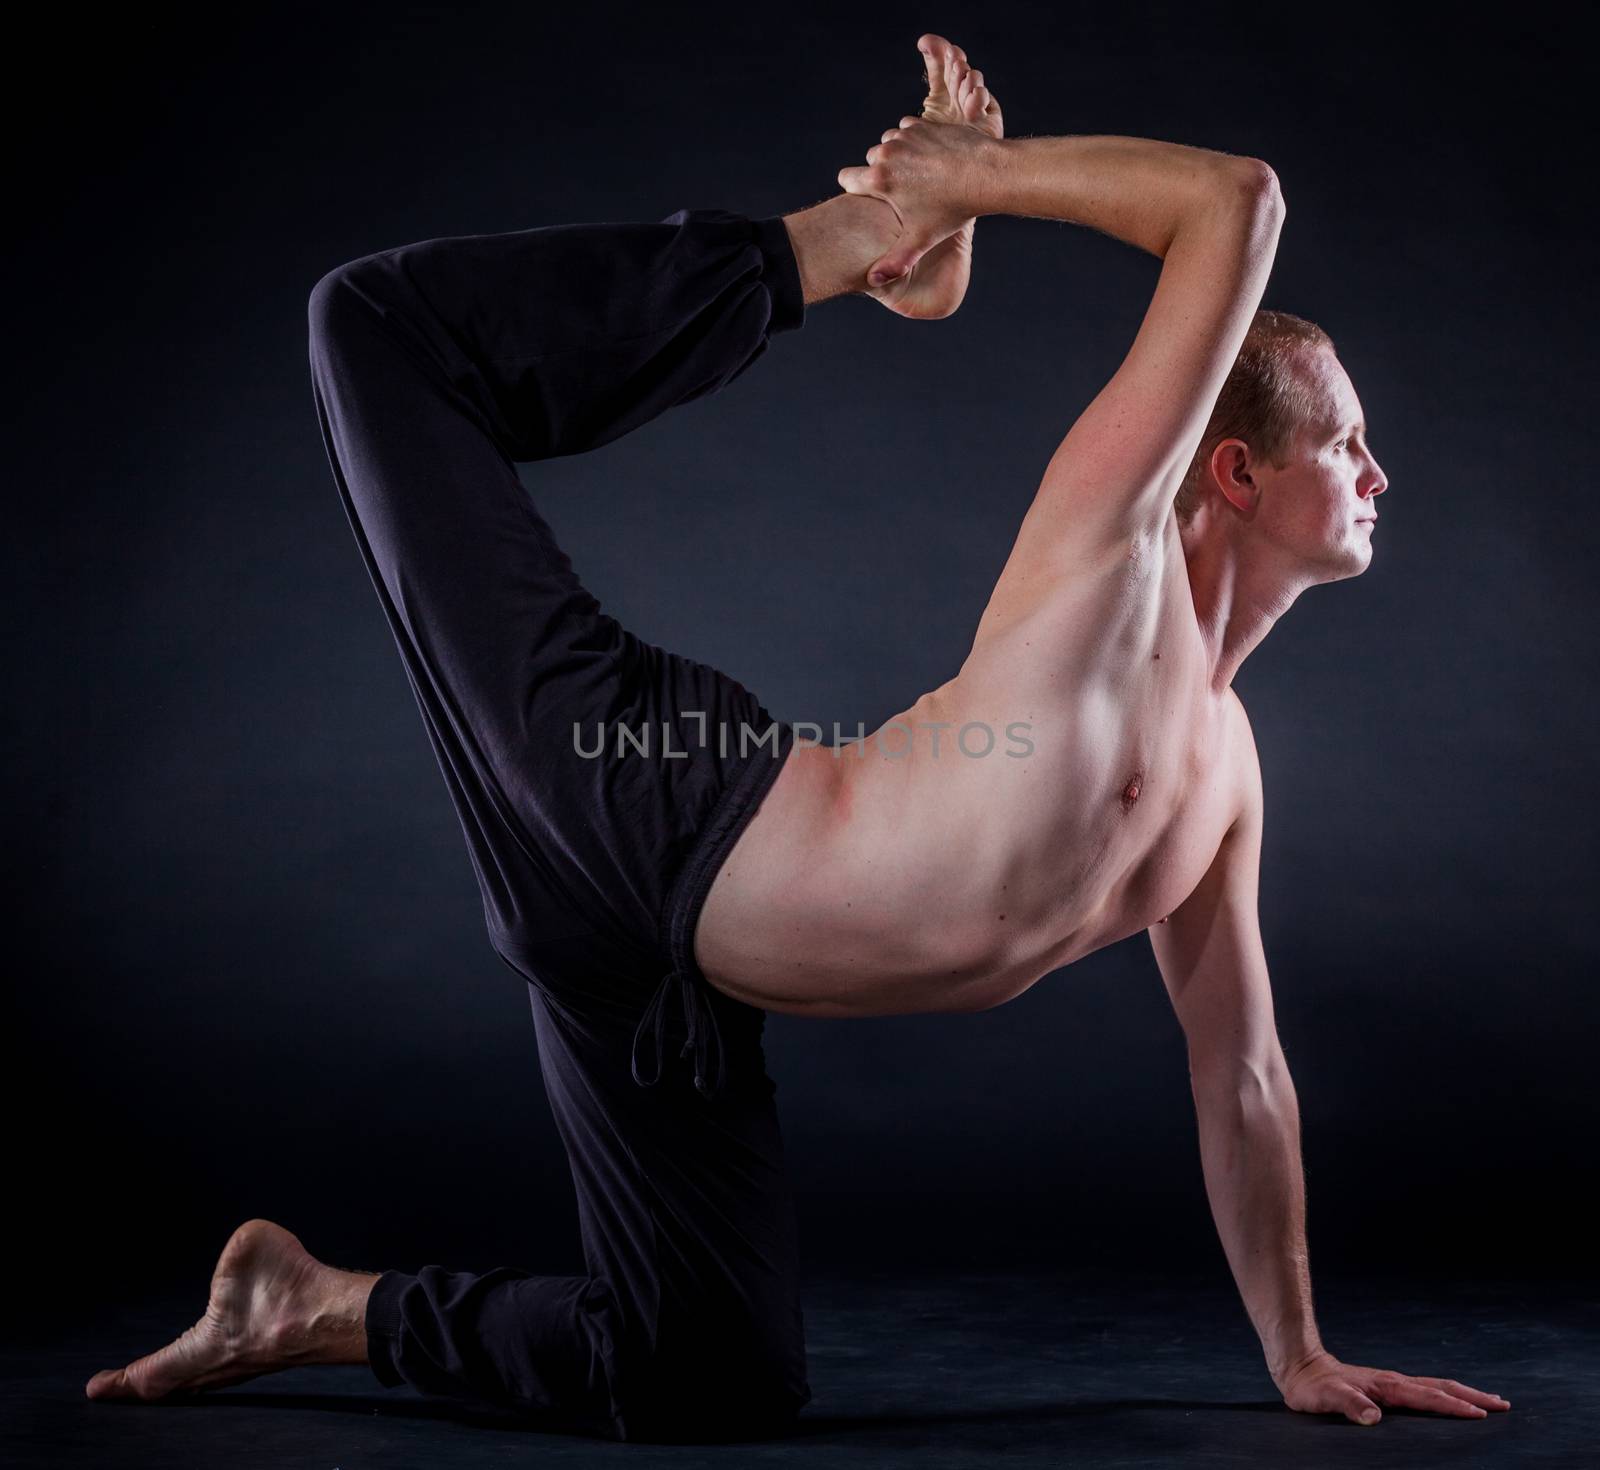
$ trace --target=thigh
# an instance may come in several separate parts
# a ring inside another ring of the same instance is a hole
[[[593,768],[575,757],[572,723],[595,710],[614,710],[637,663],[638,642],[586,591],[508,459],[437,363],[406,351],[377,317],[333,295],[312,335],[314,396],[334,478],[467,836],[492,929],[531,925],[580,930],[611,917],[594,907],[592,885],[564,843],[592,799]]]
[[[311,362],[316,404],[335,483],[402,658],[470,846],[495,944],[602,931],[655,945],[663,888],[718,794],[726,761],[704,735],[767,718],[748,689],[714,669],[647,644],[622,628],[584,587],[520,480],[511,453],[574,451],[601,442],[740,371],[765,347],[769,296],[758,284],[771,274],[781,224],[696,220],[691,224],[540,232],[424,245],[361,261],[321,281],[311,297]],[[561,252],[623,282],[613,298],[588,290],[563,314],[552,309],[548,276]],[[490,304],[471,295],[474,262],[507,289],[523,282],[492,341]],[[570,339],[606,303],[621,316],[584,351]],[[642,337],[611,339],[628,322],[658,327]],[[553,415],[567,425],[562,435],[534,429]],[[439,317],[439,301],[466,293],[470,299]],[[469,357],[456,340],[464,332],[474,343]]]

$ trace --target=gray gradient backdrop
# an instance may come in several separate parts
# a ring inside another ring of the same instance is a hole
[[[1304,1110],[1313,1264],[1575,1269],[1595,1133],[1595,761],[1592,226],[1567,145],[1590,98],[1565,23],[1519,6],[1486,32],[1346,9],[1292,22],[1275,6],[1137,8],[1113,20],[1046,4],[677,10],[407,5],[218,11],[208,34],[135,18],[18,54],[51,102],[14,123],[23,228],[8,241],[13,431],[10,648],[14,1042],[39,1070],[14,1113],[29,1251],[42,1269],[120,1241],[111,1292],[179,1269],[196,1284],[232,1224],[265,1213],[341,1264],[578,1267],[570,1181],[543,1099],[525,994],[489,950],[461,833],[324,461],[305,363],[305,297],[320,274],[355,255],[417,239],[718,206],[764,215],[808,206],[920,97],[916,35],[932,28],[964,44],[1004,104],[1011,133],[1126,132],[1264,156],[1281,176],[1289,213],[1266,303],[1315,318],[1335,337],[1391,482],[1369,574],[1307,595],[1241,672],[1269,794],[1261,904],[1281,1028]],[[1063,223],[980,221],[973,291],[955,319],[911,325],[862,298],[822,306],[737,384],[589,457],[524,467],[524,478],[602,603],[642,635],[736,673],[782,718],[873,725],[955,672],[1052,449],[1128,348],[1157,275],[1153,258]],[[1223,1266],[1203,1194],[1181,1035],[1141,937],[984,1014],[815,1023],[776,1015],[767,1028],[810,1260],[820,1263],[1055,1261]]]

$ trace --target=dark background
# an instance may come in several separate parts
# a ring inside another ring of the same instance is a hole
[[[489,949],[462,835],[333,485],[311,405],[304,308],[313,282],[343,260],[414,239],[720,206],[762,216],[814,204],[922,94],[916,36],[934,29],[964,46],[1004,106],[1009,132],[1143,134],[1267,158],[1281,177],[1289,212],[1266,300],[1327,328],[1361,395],[1390,485],[1369,573],[1308,594],[1241,672],[1269,792],[1261,907],[1280,1025],[1302,1104],[1313,1269],[1585,1271],[1596,1103],[1596,929],[1592,223],[1585,204],[1586,52],[1564,19],[1515,6],[1486,28],[1334,6],[1295,20],[1277,6],[1119,8],[1117,20],[1053,4],[708,9],[391,4],[260,9],[64,23],[12,57],[46,102],[14,109],[7,368],[14,421],[6,558],[13,926],[12,1212],[27,1284],[105,1301],[159,1280],[202,1285],[227,1231],[253,1214],[281,1220],[335,1265],[580,1268],[570,1180],[543,1098],[525,992]],[[590,456],[522,470],[592,590],[639,634],[735,673],[783,719],[874,725],[955,672],[1050,453],[1133,339],[1158,263],[1114,241],[1060,223],[984,219],[966,307],[946,323],[908,324],[863,298],[826,304],[735,385]],[[1181,1036],[1143,939],[1101,953],[987,1014],[767,1024],[809,1261],[819,1265],[1063,1263],[1226,1272],[1205,1203]]]

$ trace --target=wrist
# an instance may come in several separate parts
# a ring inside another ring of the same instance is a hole
[[[1300,1340],[1294,1343],[1269,1348],[1266,1353],[1269,1374],[1276,1386],[1282,1391],[1290,1380],[1310,1365],[1322,1359],[1331,1359],[1332,1355],[1325,1349],[1319,1340],[1313,1337],[1309,1340]]]
[[[958,207],[970,218],[1009,213],[1007,179],[1014,166],[1014,156],[1017,140],[983,137],[974,148]]]

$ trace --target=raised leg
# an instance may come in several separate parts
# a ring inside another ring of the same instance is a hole
[[[765,351],[772,334],[801,327],[805,310],[796,260],[783,221],[694,209],[659,222],[553,226],[508,234],[440,239],[378,253],[337,269],[319,282],[309,302],[314,397],[337,487],[411,682],[478,873],[490,933],[576,932],[648,922],[639,904],[624,912],[610,896],[637,888],[611,846],[595,841],[595,814],[618,801],[617,771],[573,751],[572,724],[601,710],[618,721],[655,655],[599,608],[520,481],[514,464],[593,449],[737,378]]]

